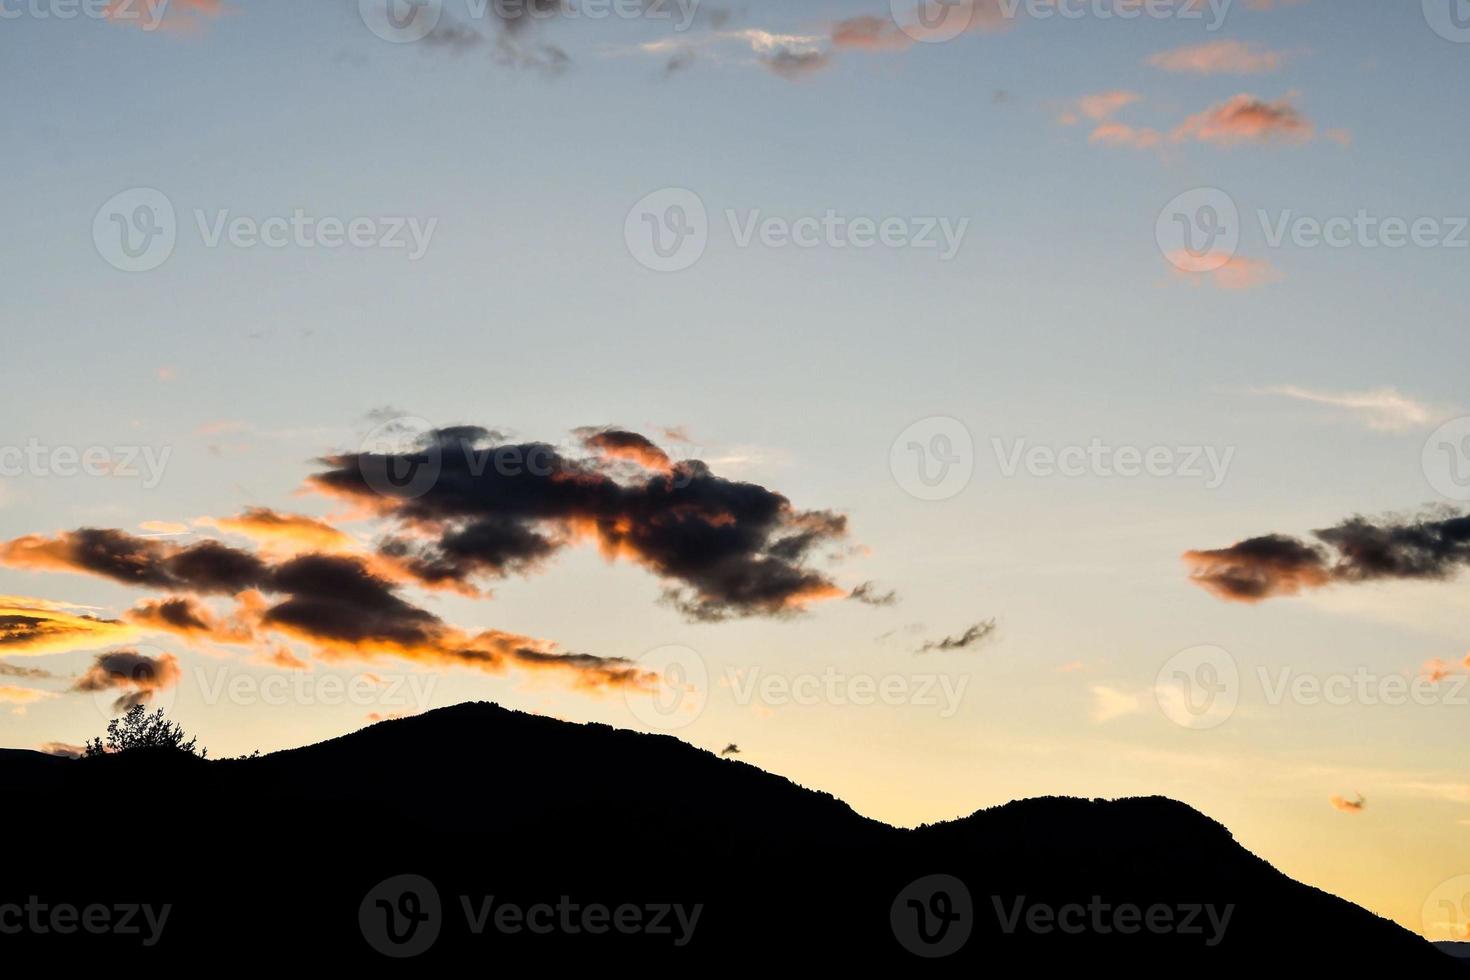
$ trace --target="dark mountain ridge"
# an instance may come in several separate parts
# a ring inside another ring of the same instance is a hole
[[[206,761],[179,752],[146,750],[81,761],[11,750],[0,752],[0,771],[17,814],[50,846],[18,849],[0,889],[0,906],[42,896],[49,904],[148,903],[172,908],[158,941],[146,948],[135,935],[23,931],[0,942],[53,956],[177,962],[227,949],[238,962],[328,961],[391,965],[403,951],[377,933],[419,905],[383,880],[412,874],[438,897],[434,939],[403,962],[447,969],[489,956],[546,964],[862,964],[965,970],[1001,965],[1067,968],[1156,965],[1216,976],[1253,966],[1359,969],[1378,963],[1424,975],[1461,975],[1460,963],[1389,921],[1288,878],[1238,845],[1224,827],[1181,803],[1161,798],[1023,800],[909,831],[865,818],[837,798],[674,739],[523,714],[488,704],[465,704],[367,728],[323,743],[249,759]],[[679,931],[578,928],[574,915],[545,935],[485,913],[508,904],[521,910],[554,906],[700,909]]]

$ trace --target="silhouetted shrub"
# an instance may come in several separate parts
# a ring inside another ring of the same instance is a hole
[[[186,742],[184,730],[176,723],[167,721],[161,708],[149,715],[142,704],[133,704],[121,718],[114,719],[108,723],[105,742],[100,736],[87,743],[85,753],[88,758],[143,748],[156,748],[176,750],[206,758],[208,749],[196,749],[197,738],[189,738]]]

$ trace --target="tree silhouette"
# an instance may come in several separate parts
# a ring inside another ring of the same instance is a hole
[[[208,749],[196,749],[197,738],[189,738],[186,742],[184,730],[178,724],[165,720],[162,707],[149,716],[140,702],[131,706],[123,717],[111,720],[108,724],[105,743],[100,735],[86,744],[85,757],[92,757],[144,748],[162,748],[185,752],[206,758]]]

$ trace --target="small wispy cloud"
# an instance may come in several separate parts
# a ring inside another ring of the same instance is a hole
[[[829,37],[821,35],[778,33],[757,28],[712,31],[697,37],[655,40],[638,45],[638,52],[662,56],[692,58],[696,48],[713,48],[717,51],[720,46],[743,45],[755,58],[755,62],[781,77],[793,81],[830,66]]]
[[[1366,799],[1360,794],[1355,794],[1354,798],[1350,799],[1337,795],[1330,796],[1329,802],[1337,810],[1347,813],[1360,813],[1366,808]]]
[[[1058,122],[1064,125],[1075,125],[1085,119],[1094,122],[1100,122],[1111,118],[1127,106],[1142,101],[1142,96],[1137,92],[1126,90],[1108,90],[1084,95],[1064,105],[1058,116]]]
[[[925,641],[915,652],[924,653],[935,651],[952,651],[966,649],[982,642],[989,638],[997,628],[996,620],[990,619],[972,625],[958,636],[947,636],[941,639]]]
[[[1220,253],[1208,253],[1197,255],[1181,250],[1169,252],[1166,257],[1178,274],[1196,283],[1207,282],[1219,289],[1234,291],[1254,289],[1280,281],[1285,278],[1284,274],[1268,261],[1239,255],[1227,256]]]
[[[1316,128],[1294,104],[1291,94],[1272,102],[1247,93],[1242,93],[1192,116],[1179,125],[1170,136],[1174,142],[1194,141],[1222,146],[1231,146],[1243,143],[1307,143],[1316,136]]]
[[[1090,715],[1093,722],[1100,724],[1138,713],[1143,709],[1144,700],[1141,695],[1105,685],[1096,684],[1089,687],[1093,700]]]
[[[1278,385],[1260,389],[1258,393],[1283,397],[1342,410],[1372,430],[1395,432],[1431,427],[1447,413],[1388,387],[1359,392],[1335,392],[1314,390],[1294,385]]]
[[[1198,74],[1256,74],[1278,71],[1288,57],[1285,52],[1263,49],[1253,43],[1234,40],[1220,40],[1158,52],[1147,59],[1146,64],[1165,71]]]

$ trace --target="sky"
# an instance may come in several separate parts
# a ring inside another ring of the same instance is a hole
[[[870,817],[915,826],[1031,795],[1168,795],[1195,805],[1280,869],[1436,939],[1463,937],[1470,914],[1470,786],[1460,756],[1470,689],[1465,631],[1470,398],[1464,390],[1467,229],[1462,115],[1470,36],[1450,1],[1266,0],[1140,6],[1127,0],[985,0],[919,9],[906,1],[515,4],[300,0],[0,0],[10,97],[0,119],[14,184],[0,249],[7,397],[0,447],[0,745],[67,751],[133,702],[164,708],[217,757],[296,746],[463,699],[674,735],[839,796]]]

